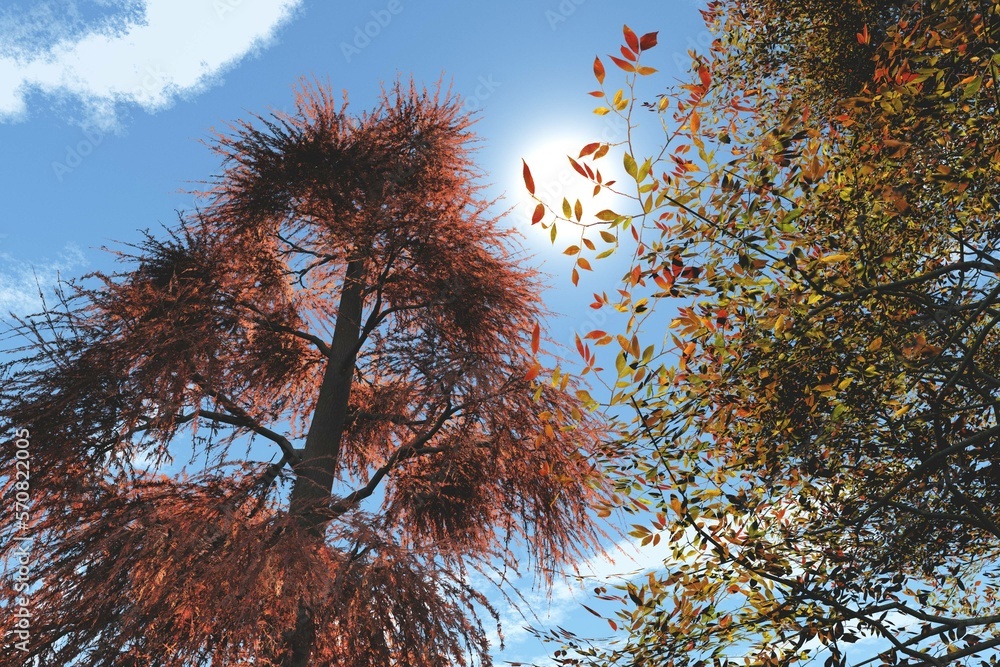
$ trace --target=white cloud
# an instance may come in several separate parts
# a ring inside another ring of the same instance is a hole
[[[664,571],[666,561],[671,560],[669,540],[663,538],[658,545],[638,546],[638,540],[625,538],[609,546],[605,554],[596,555],[576,564],[576,572],[571,567],[565,571],[565,578],[554,580],[551,591],[538,590],[522,591],[526,608],[521,610],[509,604],[502,605],[501,620],[507,650],[504,655],[516,652],[531,636],[525,626],[530,624],[537,627],[552,628],[581,613],[590,616],[582,609],[581,604],[593,604],[593,587],[603,584],[622,583],[651,572]],[[540,655],[525,662],[540,665],[547,664]],[[517,583],[526,586],[530,585],[531,578],[524,576]],[[490,638],[493,646],[499,646],[499,638],[493,633]],[[537,620],[531,616],[532,611],[537,616]]]
[[[0,51],[0,119],[10,120],[23,117],[28,111],[29,96],[36,91],[58,99],[70,98],[82,105],[87,122],[108,130],[117,123],[116,112],[124,105],[135,105],[152,112],[169,106],[178,96],[200,91],[222,72],[267,43],[303,0],[145,0],[144,6],[135,0],[118,5],[119,20],[105,19],[89,27],[77,19],[55,33],[54,40],[32,49],[24,46]],[[38,29],[31,21],[15,22],[8,16],[0,24],[0,41],[23,45],[27,34]],[[75,1],[68,6],[75,12]]]
[[[55,259],[48,259],[35,263],[30,263],[13,257],[5,253],[0,253],[0,318],[6,318],[10,312],[22,316],[40,311],[42,304],[40,293],[49,298],[61,275],[86,265],[86,260],[82,252],[74,246],[68,244]]]
[[[519,644],[528,642],[531,633],[524,627],[528,623],[545,629],[571,621],[571,629],[579,624],[579,619],[594,620],[580,605],[587,604],[605,613],[609,609],[593,596],[593,588],[600,585],[622,584],[646,576],[649,572],[662,574],[672,567],[712,560],[716,557],[709,548],[695,548],[692,543],[698,531],[692,526],[688,526],[679,538],[679,542],[671,542],[671,531],[659,532],[661,538],[658,543],[640,546],[639,540],[627,537],[608,547],[605,554],[596,555],[576,564],[576,570],[567,569],[565,578],[555,581],[549,596],[543,591],[532,590],[530,595],[525,595],[528,606],[539,618],[525,620],[520,611],[509,604],[502,609],[501,624],[504,630],[508,651],[520,649]],[[722,521],[725,533],[739,537],[747,520],[746,516],[730,516]],[[786,508],[779,519],[775,510],[767,509],[754,516],[762,523],[769,519],[778,523],[790,521],[794,512]],[[719,521],[699,521],[700,528],[713,532],[719,529]],[[524,662],[542,667],[546,662],[540,654]],[[498,637],[490,637],[494,644],[498,646]],[[677,547],[687,547],[686,551],[677,552]],[[607,629],[599,623],[594,627]],[[527,585],[528,578],[520,580]]]

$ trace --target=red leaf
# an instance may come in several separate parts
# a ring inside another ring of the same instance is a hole
[[[658,32],[651,32],[643,35],[642,36],[639,41],[640,49],[645,50],[652,48],[657,45],[657,38]]]
[[[544,204],[540,203],[535,207],[531,220],[531,224],[536,224],[541,221],[544,216],[545,210]]]
[[[699,76],[703,87],[706,91],[710,86],[712,78],[710,72],[708,68],[703,66],[699,68]]]
[[[593,67],[595,75],[599,83],[603,84],[605,76],[605,69],[599,57],[595,57],[595,59]]]
[[[623,31],[626,42],[631,49],[636,52],[640,50],[640,45],[639,40],[634,32],[625,24]]]
[[[621,52],[625,59],[635,62],[637,55],[631,51],[623,46],[620,48]]]
[[[540,325],[536,322],[533,329],[531,343],[531,348],[532,354],[537,354],[539,350],[540,344]]]
[[[574,169],[583,177],[588,177],[588,175],[581,165],[575,160],[571,157],[568,157],[569,160]]]
[[[597,339],[602,338],[607,334],[603,331],[599,330],[593,330],[586,335],[584,339]]]
[[[526,187],[530,194],[534,195],[535,191],[535,185],[529,168],[526,162],[522,158],[523,168],[523,176]]]
[[[582,148],[580,152],[578,157],[582,158],[595,152],[599,148],[601,144],[598,142],[588,144]]]
[[[617,58],[614,56],[609,56],[611,59],[618,67],[627,72],[636,72],[634,65],[624,60]]]
[[[533,380],[540,374],[541,370],[541,366],[536,361],[529,369],[525,375],[524,378],[525,381],[529,382]]]

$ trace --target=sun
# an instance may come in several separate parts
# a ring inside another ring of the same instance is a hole
[[[561,211],[564,198],[573,209],[579,199],[586,216],[589,211],[591,219],[607,195],[606,191],[594,196],[594,184],[575,170],[568,157],[577,159],[582,147],[596,140],[587,138],[584,132],[562,131],[545,134],[522,145],[516,160],[510,160],[506,180],[507,199],[513,207],[514,226],[525,235],[532,244],[541,247],[552,247],[550,230],[543,229],[541,224],[532,224],[532,216],[538,202],[529,194],[523,179],[523,163],[528,164],[535,186],[535,195],[551,209]],[[553,213],[546,211],[545,222],[551,221]],[[603,172],[606,165],[599,165]]]

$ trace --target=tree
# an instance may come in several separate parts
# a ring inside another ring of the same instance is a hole
[[[633,461],[613,468],[620,508],[637,515],[633,535],[645,543],[669,539],[671,556],[662,570],[602,595],[619,603],[618,623],[630,631],[615,644],[551,635],[566,645],[556,656],[565,664],[673,665],[787,664],[825,657],[827,666],[846,664],[849,655],[884,664],[937,665],[996,660],[1000,542],[1000,421],[998,209],[1000,150],[997,134],[1000,3],[950,1],[892,3],[712,1],[703,14],[718,36],[708,55],[693,54],[694,81],[644,103],[639,81],[654,74],[646,52],[656,44],[655,32],[640,38],[628,28],[616,64],[627,76],[618,93],[605,92],[603,60],[593,66],[606,103],[595,112],[622,114],[630,129],[621,145],[591,144],[571,159],[583,179],[619,195],[616,206],[593,213],[580,202],[540,203],[539,224],[579,225],[585,237],[599,231],[604,249],[593,240],[573,246],[583,270],[591,267],[580,248],[593,248],[600,257],[629,248],[633,261],[615,297],[595,294],[594,308],[614,307],[628,317],[623,332],[591,332],[594,346],[618,345],[609,405],[628,434],[619,445]],[[871,56],[846,72],[843,60],[822,55],[842,52],[850,37]],[[604,156],[619,156],[628,177],[615,184],[599,173]],[[578,341],[589,372],[603,352]],[[664,130],[656,144],[638,126],[647,118]],[[849,646],[865,636],[881,638],[878,650]]]
[[[540,572],[594,548],[598,532],[587,511],[603,486],[595,465],[603,430],[598,418],[580,409],[567,381],[540,384],[538,282],[481,196],[470,154],[470,120],[455,98],[397,83],[371,112],[355,117],[322,86],[302,86],[295,112],[241,122],[214,143],[224,169],[203,194],[206,204],[160,240],[151,235],[119,256],[126,270],[64,286],[59,303],[21,321],[14,332],[28,341],[5,366],[1,410],[5,439],[3,470],[14,470],[19,448],[30,450],[30,514],[2,516],[5,605],[30,594],[31,634],[26,653],[9,647],[14,617],[5,613],[3,664],[160,665],[430,665],[491,663],[481,613],[496,614],[469,580],[470,568],[500,575],[526,553]],[[30,591],[16,582],[18,536],[32,537]],[[136,460],[167,461],[173,456],[189,457],[192,472],[168,477]],[[12,505],[29,485],[4,476],[2,497]]]

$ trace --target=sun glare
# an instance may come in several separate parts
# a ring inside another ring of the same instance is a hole
[[[553,135],[549,134],[524,146],[515,160],[509,160],[507,194],[508,200],[513,207],[514,226],[524,234],[531,245],[540,248],[553,248],[549,229],[543,229],[541,224],[532,224],[532,218],[537,202],[529,193],[524,183],[522,159],[527,163],[535,184],[535,195],[551,209],[561,211],[564,198],[573,208],[578,199],[583,207],[585,220],[604,207],[601,203],[609,197],[605,190],[595,197],[593,183],[576,171],[569,161],[569,156],[577,160],[581,149],[593,140],[582,132],[576,133],[564,132]],[[600,167],[605,179],[614,178],[612,165],[599,163],[593,166]],[[553,216],[552,211],[546,211],[544,222],[550,222]],[[561,249],[557,239],[554,248]],[[564,226],[560,225],[559,232],[563,233]]]

